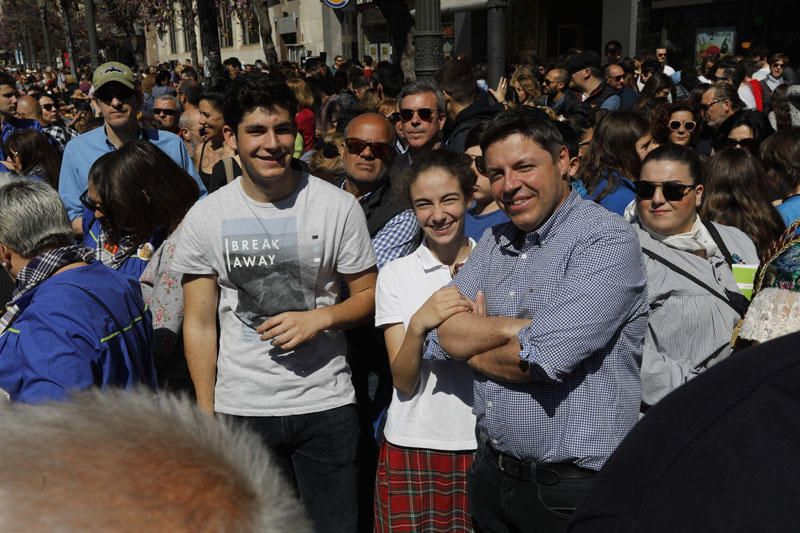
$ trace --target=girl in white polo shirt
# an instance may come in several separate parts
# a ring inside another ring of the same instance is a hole
[[[408,196],[424,235],[423,243],[410,255],[388,263],[379,273],[376,294],[376,325],[383,328],[395,387],[385,426],[376,479],[375,532],[472,531],[466,494],[467,474],[476,447],[475,418],[472,412],[473,372],[467,365],[452,361],[422,361],[422,349],[426,333],[457,313],[472,310],[472,302],[461,295],[455,287],[441,288],[448,284],[475,244],[464,236],[464,222],[475,179],[468,157],[443,150],[436,150],[414,162],[407,186]]]

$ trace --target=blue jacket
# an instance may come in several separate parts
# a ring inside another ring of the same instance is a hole
[[[0,144],[0,160],[7,160],[7,155],[5,152],[5,145],[9,138],[14,132],[22,130],[31,129],[42,133],[42,128],[39,122],[35,120],[20,119],[12,117],[3,121],[2,127],[0,127],[0,140],[2,141]],[[4,165],[0,165],[0,172],[9,172],[8,168]]]
[[[595,201],[610,211],[622,216],[626,208],[635,198],[635,188],[633,182],[617,173],[617,184],[615,188],[598,201],[597,198],[600,194],[606,188],[608,181],[606,177],[601,178],[592,192],[588,194],[587,198]]]
[[[89,265],[72,269],[52,276],[24,295],[18,303],[20,310],[18,317],[0,337],[0,389],[8,393],[12,401],[35,403],[64,399],[70,391],[98,387],[103,388],[113,386],[127,388],[143,384],[155,388],[156,380],[152,351],[152,319],[142,299],[139,284],[96,262]]]
[[[83,207],[80,202],[80,196],[88,188],[88,176],[90,168],[98,158],[105,154],[116,150],[115,146],[109,141],[104,127],[98,127],[71,140],[65,147],[60,171],[59,192],[66,207],[69,218],[73,220],[82,214]],[[148,140],[153,143],[194,178],[200,189],[200,197],[206,196],[207,192],[195,169],[192,161],[182,140],[174,134],[165,131],[150,129],[141,129],[140,138]]]

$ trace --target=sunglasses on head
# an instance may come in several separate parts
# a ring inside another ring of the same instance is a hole
[[[393,147],[386,143],[380,142],[369,142],[356,138],[349,138],[344,141],[348,152],[352,155],[361,155],[368,146],[374,157],[381,159],[389,158],[393,153]]]
[[[153,110],[153,114],[155,115],[159,115],[163,114],[167,116],[177,116],[178,112],[178,111],[174,109],[158,108],[154,108]]]
[[[57,109],[57,105],[53,103],[49,103],[41,105],[42,109],[46,110],[47,111],[52,111],[55,109]]]
[[[413,119],[415,112],[419,117],[420,119],[426,122],[431,122],[436,114],[435,110],[428,108],[421,108],[416,110],[412,109],[401,109],[399,112],[400,117],[403,122],[407,122]]]
[[[88,188],[79,198],[82,205],[90,211],[94,212],[95,211],[101,210],[101,204],[95,202],[89,197],[88,192]]]
[[[120,101],[124,101],[130,99],[134,94],[134,90],[123,86],[113,87],[108,88],[104,87],[95,92],[95,98],[104,103],[110,103],[115,98]]]
[[[690,132],[694,130],[697,124],[695,121],[682,121],[674,120],[669,122],[669,128],[674,131],[680,130],[682,124],[686,131]]]
[[[730,138],[727,138],[722,141],[723,147],[738,147],[746,149],[751,150],[755,147],[755,139],[751,138],[747,138],[738,140]]]
[[[689,190],[695,189],[696,185],[687,185],[677,182],[663,182],[659,183],[641,180],[634,183],[635,191],[637,198],[644,200],[652,199],[657,189],[661,187],[662,195],[666,201],[680,201],[685,197]]]

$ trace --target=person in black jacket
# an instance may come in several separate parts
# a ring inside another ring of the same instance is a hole
[[[447,122],[444,132],[444,147],[456,153],[463,153],[465,149],[465,139],[470,129],[479,123],[484,122],[503,110],[502,104],[490,104],[478,89],[476,78],[471,64],[467,60],[453,58],[445,62],[435,74],[434,79],[439,89],[444,93],[447,110]]]

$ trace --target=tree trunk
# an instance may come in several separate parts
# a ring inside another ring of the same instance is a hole
[[[89,45],[91,69],[95,70],[99,65],[98,43],[96,22],[95,19],[95,5],[94,0],[84,0],[85,17],[87,34]]]
[[[195,26],[195,17],[192,2],[192,0],[182,0],[181,4],[182,8],[183,31],[186,32],[193,67],[197,70],[199,63],[197,48],[197,38]]]
[[[374,2],[379,9],[386,20],[389,28],[393,53],[393,63],[400,64],[403,57],[403,54],[409,41],[409,35],[414,25],[414,21],[411,15],[405,0],[376,0]]]
[[[217,8],[214,0],[197,0],[197,14],[199,19],[201,47],[205,72],[209,85],[214,86],[220,83],[223,78],[223,71],[221,61],[221,54],[217,20]]]
[[[267,66],[269,68],[276,66],[278,62],[278,57],[272,35],[272,27],[269,14],[269,0],[254,0],[253,4],[253,8],[256,14],[258,20],[261,40]]]
[[[57,0],[57,3],[60,15],[64,25],[64,30],[67,52],[69,56],[70,70],[71,74],[77,80],[78,78],[76,60],[74,52],[74,43],[68,4],[68,0]]]
[[[45,65],[50,66],[54,66],[55,64],[52,57],[49,34],[47,26],[47,9],[44,0],[38,0],[39,15],[42,26],[43,40],[45,51]]]

